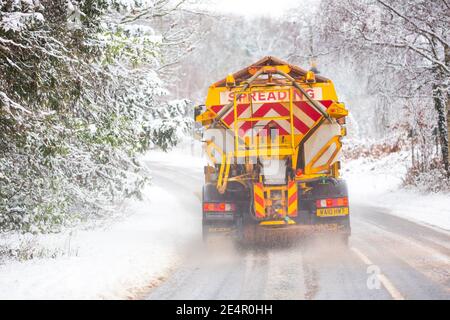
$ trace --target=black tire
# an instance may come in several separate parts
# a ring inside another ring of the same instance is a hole
[[[349,239],[350,235],[348,234],[343,234],[339,236],[338,243],[342,246],[346,248],[349,247]]]
[[[202,224],[202,238],[203,242],[207,242],[207,241],[209,237],[209,225],[207,224],[203,221]]]
[[[332,236],[333,241],[335,249],[344,248],[348,248],[349,246],[350,233],[342,233],[340,234],[336,234]]]

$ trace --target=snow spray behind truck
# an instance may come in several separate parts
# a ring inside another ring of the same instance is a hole
[[[259,241],[269,237],[271,241],[288,237],[313,233],[336,233],[346,243],[350,234],[349,208],[346,182],[340,178],[340,162],[341,138],[346,135],[345,121],[348,111],[338,100],[332,81],[314,73],[269,56],[211,85],[204,105],[195,107],[195,120],[201,125],[202,137],[210,163],[204,167],[205,183],[203,189],[203,235],[205,239],[212,233],[232,233],[245,242]]]

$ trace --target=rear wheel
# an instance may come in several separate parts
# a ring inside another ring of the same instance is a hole
[[[339,242],[342,246],[347,247],[349,246],[349,239],[350,235],[348,234],[342,234],[344,235],[340,235],[339,240]]]
[[[204,222],[206,221],[203,221],[202,224],[202,238],[203,242],[207,242],[207,241],[209,237],[209,225]]]

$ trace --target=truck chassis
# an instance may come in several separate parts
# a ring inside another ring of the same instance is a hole
[[[212,85],[209,90],[206,105],[195,109],[196,122],[201,123],[203,140],[210,163],[205,168],[205,183],[202,194],[203,220],[203,236],[206,240],[211,233],[230,233],[243,242],[265,242],[313,234],[338,234],[345,244],[351,234],[347,185],[340,175],[339,153],[342,146],[341,139],[346,133],[344,123],[348,112],[338,100],[331,80],[317,76],[311,71],[307,71],[272,57],[266,57],[252,65]]]

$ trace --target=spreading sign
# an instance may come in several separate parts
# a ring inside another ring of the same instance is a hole
[[[261,103],[284,102],[289,102],[290,99],[289,94],[289,90],[279,90],[275,91],[257,91],[249,93],[242,93],[236,101],[241,104],[252,103],[256,104]],[[220,104],[224,105],[230,102],[234,101],[235,92],[229,91],[224,91],[220,93]],[[309,88],[305,90],[312,99],[317,100],[322,100],[322,88]],[[302,101],[306,100],[302,93],[294,89],[293,94],[293,101]]]

